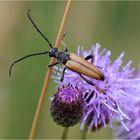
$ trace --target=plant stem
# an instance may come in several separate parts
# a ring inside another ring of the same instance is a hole
[[[84,140],[86,139],[87,133],[84,129],[81,133],[83,133],[81,135],[81,139]]]
[[[69,127],[65,127],[63,131],[62,138],[60,139],[65,140],[67,139],[67,137]]]
[[[38,104],[34,118],[32,125],[32,126],[29,136],[29,140],[31,140],[35,138],[35,136],[39,120],[40,115],[42,110],[46,95],[46,94],[48,87],[49,82],[52,71],[52,68],[49,68],[46,74],[44,82],[42,89],[42,90]],[[63,35],[64,31],[64,27],[65,28],[69,13],[70,13],[71,2],[73,1],[69,0],[68,0],[64,14],[61,24],[58,35],[56,40],[55,47],[58,48],[59,48],[61,39]],[[51,65],[54,61],[53,57],[50,61],[50,63]]]

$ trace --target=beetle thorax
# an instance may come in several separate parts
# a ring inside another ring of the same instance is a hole
[[[68,54],[65,52],[59,52],[57,58],[58,61],[64,64],[66,64],[66,62],[70,59],[69,54]]]

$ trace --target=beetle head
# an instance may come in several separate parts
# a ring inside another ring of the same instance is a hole
[[[56,58],[58,54],[58,49],[56,48],[52,48],[50,51],[49,56],[51,57],[55,57]]]

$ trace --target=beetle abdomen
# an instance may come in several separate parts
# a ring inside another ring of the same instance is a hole
[[[70,60],[67,61],[66,66],[70,69],[77,72],[92,78],[99,80],[104,80],[104,76],[97,67],[96,67],[92,64],[87,61],[81,57],[73,53],[72,53],[68,56],[70,56]]]
[[[101,79],[100,75],[94,72],[83,65],[81,65],[81,64],[77,62],[72,60],[68,60],[66,64],[66,67],[71,70],[79,73],[92,78],[99,80]]]

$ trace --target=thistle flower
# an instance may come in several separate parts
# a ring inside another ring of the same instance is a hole
[[[77,87],[73,87],[73,86],[68,84],[64,86],[64,85],[60,87],[58,91],[54,96],[53,101],[52,99],[51,110],[51,114],[55,122],[60,125],[64,127],[67,127],[72,126],[78,123],[82,118],[84,114],[84,101],[82,97],[82,95]]]
[[[135,105],[135,110],[133,110],[133,111],[129,113],[131,119],[130,121],[126,120],[125,121],[126,125],[129,127],[129,131],[127,131],[119,124],[118,123],[115,129],[115,133],[116,137],[126,140],[126,139],[129,140],[133,139],[138,140],[140,139],[140,100],[136,102]],[[140,77],[140,71],[137,71],[136,76]]]
[[[94,59],[94,60],[93,64],[101,70],[105,77],[105,80],[103,81],[92,79],[94,78],[87,77],[91,82],[95,84],[95,86],[92,86],[83,80],[80,76],[80,75],[72,71],[68,70],[66,70],[64,80],[61,84],[60,79],[61,75],[63,68],[64,67],[58,68],[60,67],[54,67],[54,75],[52,76],[54,80],[58,85],[59,86],[63,84],[67,84],[69,83],[75,86],[75,85],[79,88],[81,88],[81,93],[83,96],[86,103],[86,104],[85,114],[83,119],[81,122],[81,129],[85,129],[84,130],[88,129],[88,131],[93,131],[103,126],[104,126],[105,128],[108,123],[112,128],[112,121],[118,121],[123,125],[126,130],[130,129],[125,125],[124,120],[130,120],[129,112],[130,112],[135,109],[135,107],[134,103],[139,99],[140,95],[140,78],[135,78],[133,74],[133,73],[135,69],[130,67],[132,62],[133,61],[129,61],[125,66],[122,66],[123,62],[122,59],[124,55],[124,53],[120,53],[122,54],[113,62],[112,63],[110,58],[111,54],[111,51],[106,51],[108,50],[104,49],[100,51],[100,46],[98,43],[86,52],[83,47],[79,47],[77,53],[79,55],[84,58],[88,56],[89,55],[93,55]],[[92,63],[90,60],[89,61]]]
[[[126,140],[130,140],[134,139],[135,140],[139,140],[140,138],[140,101],[136,103],[135,106],[135,110],[129,114],[131,119],[130,121],[126,120],[125,121],[126,125],[129,127],[129,131],[126,131],[119,123],[118,125],[115,129],[115,133],[116,137]]]

